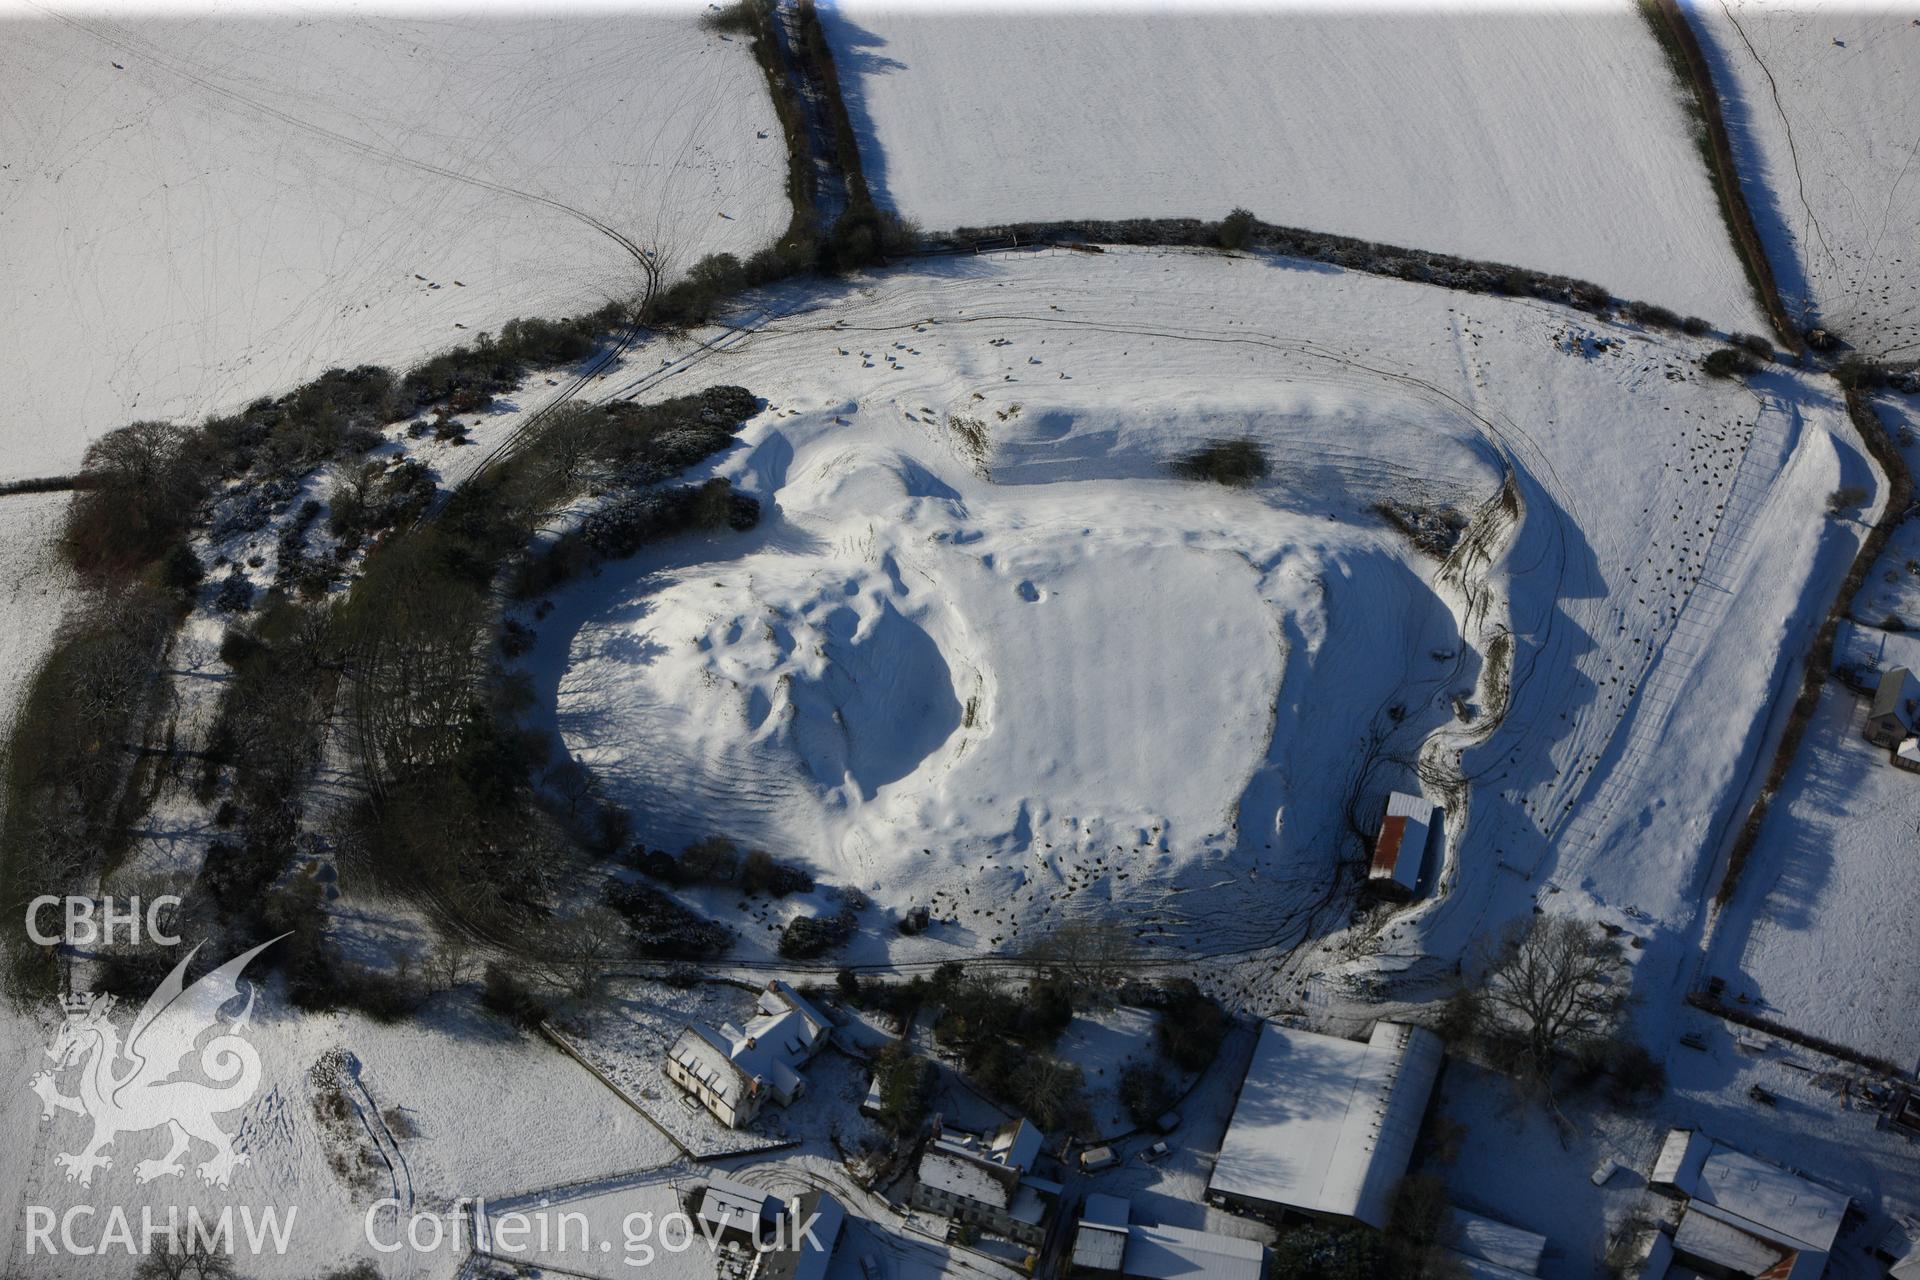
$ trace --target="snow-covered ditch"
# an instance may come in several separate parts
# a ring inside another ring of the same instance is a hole
[[[1514,303],[1273,260],[1116,250],[942,261],[770,305],[799,312],[748,334],[714,366],[770,401],[715,469],[762,498],[765,518],[753,534],[676,545],[559,592],[528,665],[565,741],[640,818],[640,838],[669,847],[717,831],[803,861],[891,906],[931,905],[937,942],[967,950],[1006,948],[1057,919],[1122,912],[1146,943],[1254,953],[1340,924],[1321,911],[1391,788],[1423,785],[1451,808],[1438,896],[1361,947],[1363,969],[1440,978],[1471,939],[1553,890],[1683,929],[1749,770],[1784,653],[1824,607],[1806,593],[1846,563],[1859,530],[1824,514],[1833,488],[1874,482],[1838,400],[1818,384],[1775,369],[1750,388],[1701,376],[1702,343]],[[1382,500],[1455,506],[1484,520],[1447,567],[1415,551],[1373,509]],[[1241,490],[1171,477],[1167,462],[1222,435],[1257,439],[1272,462],[1268,480]],[[1223,989],[1261,1008],[1303,1001],[1250,963]]]

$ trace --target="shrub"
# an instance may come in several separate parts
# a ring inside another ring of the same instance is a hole
[[[545,1021],[550,1011],[545,1002],[525,983],[499,962],[489,962],[485,968],[481,1002],[483,1006],[524,1028],[532,1028]]]
[[[709,920],[664,893],[645,885],[615,881],[609,883],[605,896],[608,905],[625,917],[635,934],[637,948],[643,954],[665,958],[710,957],[724,953],[731,944],[732,934],[725,926]]]
[[[779,943],[779,955],[791,959],[806,959],[817,958],[841,947],[852,937],[858,919],[851,909],[843,909],[831,916],[798,916],[788,923]]]
[[[1866,505],[1870,497],[1868,490],[1859,486],[1844,486],[1831,492],[1827,501],[1827,509],[1830,515],[1842,515],[1856,512]]]
[[[1668,308],[1645,302],[1629,302],[1624,309],[1630,319],[1642,325],[1672,329],[1682,327],[1681,318]]]
[[[1174,463],[1173,471],[1182,478],[1207,481],[1235,487],[1249,486],[1269,475],[1269,465],[1263,451],[1257,442],[1245,438],[1215,440]]]
[[[1851,355],[1838,363],[1833,370],[1833,377],[1846,390],[1870,390],[1885,384],[1887,377],[1886,370],[1879,364]]]
[[[1215,1057],[1229,1027],[1228,1017],[1218,1003],[1203,994],[1191,979],[1174,979],[1164,987],[1156,1031],[1156,1039],[1162,1053],[1178,1066],[1187,1071],[1200,1071]]]
[[[1245,250],[1251,243],[1257,222],[1255,215],[1245,208],[1237,207],[1220,221],[1217,233],[1218,244],[1224,249],[1236,252]]]
[[[1147,1064],[1135,1063],[1126,1067],[1120,1078],[1118,1095],[1129,1116],[1138,1127],[1150,1127],[1172,1108],[1176,1099],[1172,1086],[1163,1072]]]
[[[1764,336],[1749,333],[1734,336],[1733,343],[1752,356],[1762,359],[1771,359],[1774,354],[1774,347],[1771,341]]]
[[[740,886],[743,892],[750,894],[762,894],[778,898],[797,892],[809,892],[816,886],[813,876],[804,868],[778,861],[765,851],[755,850],[747,854],[740,868]]]
[[[1711,324],[1703,318],[1696,316],[1687,316],[1680,321],[1680,327],[1682,331],[1691,336],[1703,336],[1711,331]]]
[[[1734,347],[1728,347],[1715,350],[1702,360],[1702,368],[1708,375],[1719,378],[1730,378],[1749,375],[1757,371],[1758,366],[1746,352]]]

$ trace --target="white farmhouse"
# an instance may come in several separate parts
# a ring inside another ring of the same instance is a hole
[[[1042,1243],[1051,1211],[1063,1189],[1059,1184],[1031,1175],[1042,1146],[1042,1134],[1023,1118],[984,1136],[938,1128],[921,1156],[911,1200],[915,1206],[1032,1246]]]
[[[833,1025],[820,1011],[784,981],[775,979],[760,993],[756,1014],[743,1029],[725,1023],[718,1031],[701,1024],[689,1024],[668,1051],[666,1076],[702,1103],[720,1122],[737,1129],[749,1123],[769,1100],[785,1107],[805,1091],[806,1081],[800,1070],[829,1039]]]

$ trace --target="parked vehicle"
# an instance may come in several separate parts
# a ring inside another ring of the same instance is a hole
[[[1157,1141],[1141,1152],[1141,1159],[1148,1163],[1156,1163],[1171,1154],[1172,1149],[1166,1141]]]
[[[1110,1146],[1100,1146],[1083,1151],[1079,1158],[1080,1169],[1085,1172],[1094,1172],[1113,1167],[1119,1163],[1119,1158]]]
[[[1154,1129],[1163,1134],[1170,1133],[1180,1125],[1181,1117],[1176,1111],[1168,1111],[1157,1118],[1154,1123]]]

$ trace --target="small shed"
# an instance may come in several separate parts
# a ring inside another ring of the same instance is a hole
[[[1547,1244],[1547,1237],[1500,1221],[1455,1208],[1451,1215],[1455,1231],[1450,1254],[1472,1276],[1511,1277],[1537,1275]]]
[[[1381,895],[1401,900],[1410,900],[1417,890],[1432,832],[1435,806],[1423,798],[1395,791],[1390,795],[1375,847],[1368,878],[1370,887]]]
[[[1920,737],[1910,737],[1903,740],[1893,756],[1893,761],[1896,766],[1914,772],[1920,772]]]
[[[1648,1180],[1651,1189],[1685,1197],[1694,1194],[1702,1167],[1713,1146],[1712,1140],[1699,1131],[1676,1128],[1669,1130]]]
[[[1887,748],[1896,748],[1905,739],[1915,734],[1917,704],[1920,700],[1913,677],[1906,667],[1896,666],[1881,674],[1868,715],[1863,735],[1870,741]]]
[[[1086,1197],[1072,1253],[1072,1263],[1075,1268],[1116,1273],[1120,1271],[1127,1245],[1130,1207],[1127,1199],[1093,1192]]]

